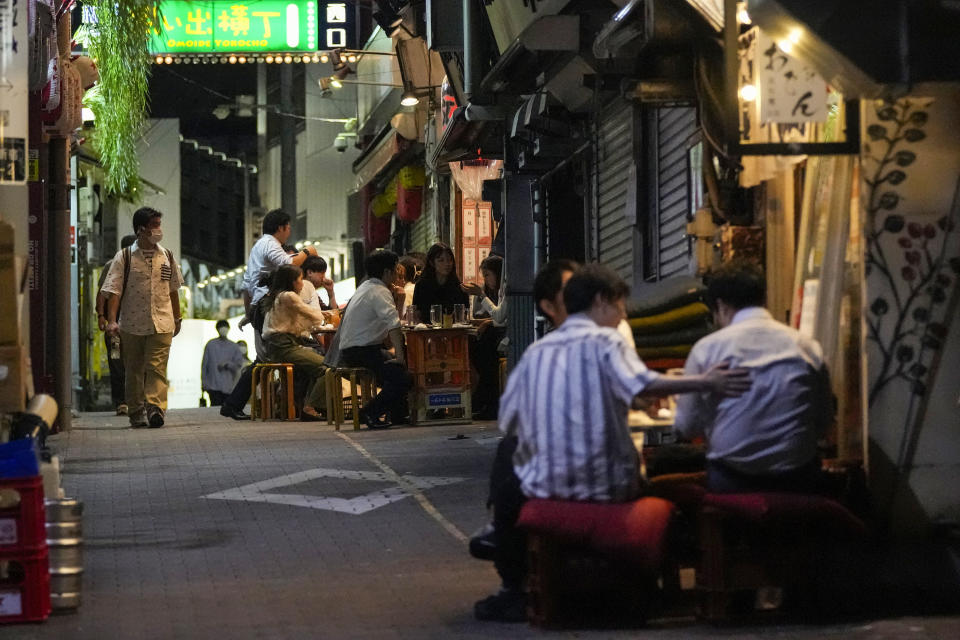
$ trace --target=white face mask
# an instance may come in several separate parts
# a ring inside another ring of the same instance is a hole
[[[229,328],[222,328],[218,329],[218,334],[219,334],[221,338],[226,338],[229,331]]]
[[[163,232],[161,228],[151,229],[151,241],[156,244],[162,241],[163,237]]]

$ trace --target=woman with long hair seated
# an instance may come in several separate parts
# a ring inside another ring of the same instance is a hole
[[[481,262],[480,268],[483,281],[482,285],[471,283],[462,285],[463,290],[474,297],[473,317],[481,322],[477,325],[478,334],[476,340],[470,342],[470,360],[477,372],[477,383],[474,389],[472,403],[475,418],[483,420],[496,420],[498,411],[500,390],[499,385],[500,370],[498,346],[505,336],[506,306],[503,296],[503,260],[500,256],[490,255]]]
[[[465,308],[469,301],[466,293],[462,290],[460,281],[456,271],[456,264],[453,252],[446,244],[436,243],[428,250],[425,266],[421,275],[415,286],[413,298],[413,305],[417,308],[421,322],[429,323],[431,306],[438,305],[443,306],[443,313],[448,314],[452,313],[454,304],[463,304]]]
[[[324,358],[314,350],[300,344],[299,336],[313,326],[325,324],[326,320],[323,310],[306,305],[300,296],[303,285],[303,274],[299,267],[292,265],[282,265],[273,273],[269,290],[260,303],[264,316],[262,336],[268,362],[288,362],[294,365],[296,375],[304,375],[311,381],[301,414],[301,419],[307,421],[322,420],[319,409],[325,407]]]

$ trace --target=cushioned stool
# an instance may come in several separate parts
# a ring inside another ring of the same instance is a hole
[[[735,595],[742,594],[750,598],[751,605],[758,589],[770,588],[803,598],[813,598],[821,581],[829,578],[831,568],[820,559],[825,550],[835,551],[837,544],[860,541],[867,533],[864,523],[836,501],[816,495],[775,493],[712,494],[703,495],[698,521],[698,535],[702,552],[701,566],[697,572],[698,587],[702,592],[702,615],[710,621],[724,620]],[[774,600],[766,603],[763,608],[778,609],[780,603]]]
[[[254,366],[252,374],[251,393],[251,419],[266,419],[297,420],[297,409],[294,397],[294,365],[289,363],[261,363]],[[258,387],[260,392],[258,397]]]
[[[349,407],[355,431],[360,429],[359,410],[373,399],[376,393],[375,377],[370,370],[359,367],[340,367],[329,369],[325,375],[328,424],[334,424],[338,432],[345,419],[345,404]],[[349,394],[344,398],[343,389],[343,383],[346,379],[349,383]]]
[[[659,498],[648,497],[626,503],[586,503],[532,499],[523,506],[517,525],[528,532],[529,617],[532,623],[545,626],[584,622],[584,618],[598,616],[598,622],[609,622],[611,617],[642,619],[664,564],[668,530],[674,511],[673,504]]]

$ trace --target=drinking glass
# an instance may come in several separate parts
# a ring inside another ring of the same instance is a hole
[[[442,305],[432,305],[430,308],[430,317],[431,325],[435,327],[441,327],[443,318],[443,310]]]
[[[453,309],[453,320],[454,324],[461,325],[466,322],[466,308],[464,304],[454,304]]]
[[[404,323],[408,326],[412,326],[416,325],[418,321],[417,316],[416,308],[412,305],[408,305],[405,310]]]

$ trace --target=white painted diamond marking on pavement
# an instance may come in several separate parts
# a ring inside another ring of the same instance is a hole
[[[326,478],[393,483],[389,475],[383,472],[317,468],[277,477],[206,495],[201,499],[216,499],[279,504],[325,510],[355,515],[359,515],[409,497],[409,493],[396,485],[351,498],[345,498],[296,494],[273,493],[269,491],[298,484],[320,478]],[[462,482],[466,478],[401,475],[404,480],[414,487],[421,490]]]

